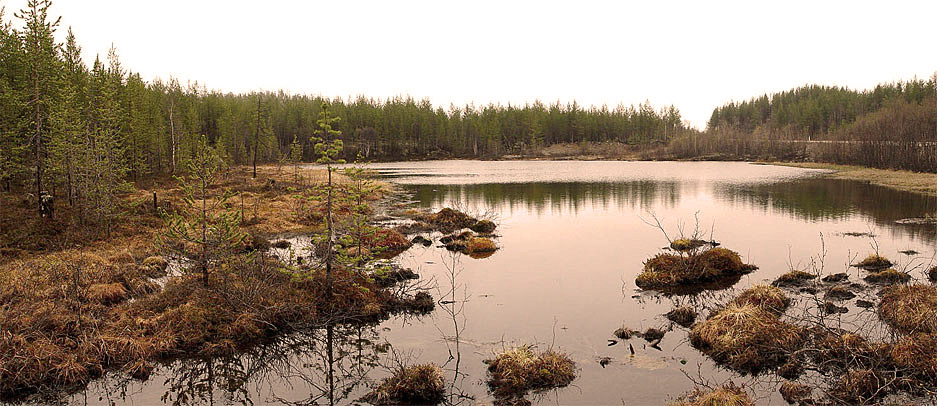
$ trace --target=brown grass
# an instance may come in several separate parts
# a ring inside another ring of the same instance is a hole
[[[499,354],[493,359],[484,361],[488,366],[489,378],[488,383],[496,397],[522,397],[529,391],[537,391],[567,386],[575,379],[576,375],[575,363],[566,354],[550,350],[542,352],[535,352],[533,346],[518,346],[505,351]]]
[[[882,295],[878,310],[878,315],[883,321],[894,329],[902,333],[908,334],[916,332],[937,333],[937,287],[922,284],[892,286],[885,289]]]
[[[442,208],[438,213],[421,215],[420,220],[433,226],[437,230],[443,232],[449,232],[473,226],[478,220],[460,211],[449,208]]]
[[[361,399],[372,404],[383,405],[415,404],[426,405],[438,404],[443,401],[445,393],[445,383],[442,369],[438,366],[431,363],[399,368],[391,377],[384,379],[380,385]]]
[[[757,268],[755,266],[742,263],[740,256],[735,252],[721,247],[711,249],[698,253],[684,256],[665,253],[658,254],[645,262],[642,273],[637,276],[636,281],[637,286],[643,289],[663,289],[709,282],[724,278],[740,276]]]
[[[795,404],[810,398],[813,389],[810,386],[790,381],[784,381],[779,388],[779,392],[785,401],[791,404]]]
[[[772,286],[783,287],[803,286],[806,282],[817,278],[817,275],[807,272],[797,270],[793,270],[784,274],[783,274],[772,283]]]
[[[911,280],[911,276],[907,273],[898,271],[894,269],[887,269],[885,270],[876,272],[872,272],[863,279],[866,281],[875,284],[893,284],[906,283]]]
[[[474,253],[478,253],[493,252],[497,250],[497,245],[491,239],[482,237],[473,237],[467,240],[465,252],[470,254]]]
[[[740,293],[732,302],[739,306],[752,305],[777,314],[783,313],[791,303],[791,301],[782,290],[776,287],[764,285],[756,285]]]
[[[774,165],[789,166],[818,169],[826,169],[835,171],[831,176],[836,178],[858,180],[895,189],[916,192],[931,195],[937,195],[937,174],[897,170],[880,169],[849,165],[841,165],[821,163],[771,163]]]
[[[891,355],[898,366],[910,369],[919,376],[931,382],[937,381],[937,334],[929,333],[918,333],[902,337],[892,350]]]
[[[887,381],[875,371],[864,369],[857,370],[849,370],[833,385],[827,390],[827,395],[845,404],[864,404],[884,394],[879,392],[885,385]]]
[[[691,393],[682,397],[675,402],[670,404],[670,406],[755,406],[755,403],[745,390],[731,382],[729,382],[718,388],[710,390],[697,388]]]
[[[890,268],[893,264],[890,260],[884,257],[877,254],[869,254],[866,258],[852,266],[856,267],[869,270],[875,270]]]
[[[102,304],[111,304],[118,303],[127,299],[130,297],[129,293],[125,287],[120,283],[97,283],[86,287],[85,296],[88,300]]]
[[[684,327],[690,327],[695,321],[697,316],[697,312],[691,307],[687,306],[681,306],[671,310],[671,311],[666,314],[667,318],[677,324]]]
[[[804,332],[798,327],[779,320],[776,314],[752,304],[739,305],[731,303],[724,308],[716,312],[705,321],[695,325],[689,336],[691,344],[696,348],[716,361],[738,371],[745,373],[755,373],[782,364],[788,356],[802,345],[804,340]]]

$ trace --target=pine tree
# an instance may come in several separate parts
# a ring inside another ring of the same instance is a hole
[[[328,295],[332,295],[332,283],[333,249],[335,237],[335,227],[333,219],[333,197],[334,193],[333,178],[333,164],[341,164],[345,161],[338,158],[343,148],[342,133],[334,128],[334,125],[340,121],[340,117],[332,117],[327,103],[323,102],[321,108],[318,119],[316,123],[317,127],[314,133],[315,152],[318,157],[317,162],[326,165],[327,172],[326,195],[326,222],[327,232],[325,237],[326,245],[326,283]]]
[[[15,15],[24,21],[26,27],[21,36],[26,52],[26,64],[29,81],[29,92],[28,103],[30,110],[29,120],[30,134],[35,172],[35,190],[40,214],[42,214],[43,201],[42,197],[46,154],[46,144],[50,135],[50,115],[54,107],[59,75],[58,51],[53,35],[61,19],[49,20],[48,10],[51,5],[51,0],[28,0],[26,8]]]

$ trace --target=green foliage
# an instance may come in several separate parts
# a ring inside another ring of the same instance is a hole
[[[247,236],[240,228],[241,219],[239,211],[227,202],[233,195],[228,189],[213,197],[209,189],[225,166],[215,150],[209,146],[204,135],[200,140],[187,165],[187,177],[176,177],[180,184],[185,205],[183,212],[171,213],[160,211],[167,228],[157,238],[157,245],[179,258],[195,259],[195,265],[187,271],[200,273],[203,283],[208,284],[210,273],[216,269],[222,269],[222,263],[241,250]]]

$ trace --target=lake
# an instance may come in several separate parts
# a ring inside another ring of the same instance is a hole
[[[694,381],[720,383],[729,379],[752,388],[761,403],[785,404],[777,393],[778,377],[744,377],[718,367],[688,344],[687,329],[673,325],[663,315],[676,305],[691,304],[702,314],[747,287],[769,282],[791,269],[803,269],[823,258],[824,273],[847,272],[857,282],[861,272],[847,266],[877,249],[919,279],[934,260],[934,226],[897,224],[895,220],[937,212],[937,199],[859,182],[826,178],[823,171],[735,162],[431,161],[371,164],[370,168],[396,184],[413,206],[430,210],[451,206],[475,215],[497,219],[498,252],[480,260],[434,247],[415,246],[395,259],[421,275],[419,283],[441,301],[428,317],[399,316],[369,328],[336,327],[323,332],[277,340],[236,358],[180,361],[160,369],[145,383],[113,377],[98,381],[68,400],[72,404],[133,403],[217,403],[289,404],[352,403],[400,363],[433,362],[444,368],[452,404],[490,404],[484,360],[510,345],[527,344],[569,352],[580,371],[572,386],[528,397],[535,404],[662,404],[694,388]],[[760,268],[726,289],[690,295],[664,295],[636,288],[634,281],[644,262],[669,244],[656,219],[670,238],[695,232],[737,252]],[[656,348],[638,338],[620,342],[611,333],[623,324],[639,331],[653,326],[670,330]],[[844,324],[868,314],[848,301]],[[874,238],[846,233],[871,233]]]

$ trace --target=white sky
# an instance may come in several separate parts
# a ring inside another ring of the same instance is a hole
[[[582,105],[636,104],[647,100],[656,106],[675,105],[692,124],[703,128],[714,106],[809,83],[844,85],[853,88],[869,88],[880,82],[931,76],[937,69],[937,1],[897,1],[747,1],[729,2],[644,0],[639,2],[535,1],[347,1],[69,0],[54,0],[52,14],[63,16],[61,34],[72,26],[90,64],[97,53],[104,57],[113,41],[125,66],[141,73],[145,79],[174,76],[225,91],[275,90],[345,97],[360,94],[381,98],[401,94],[430,98],[435,105],[499,102],[521,103],[539,98],[545,102],[578,100]],[[7,20],[26,0],[0,0],[7,8]]]

